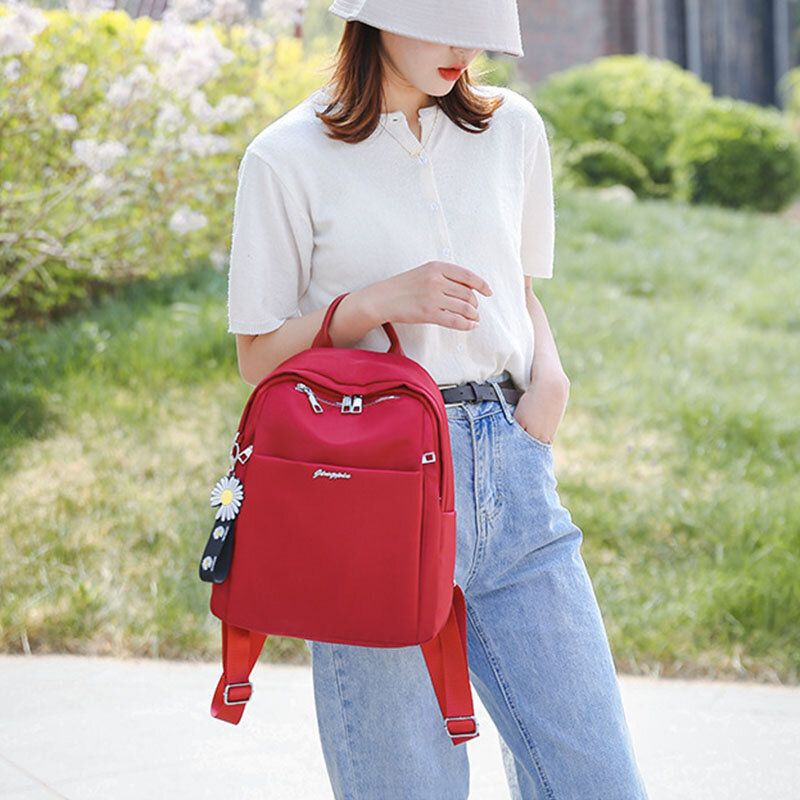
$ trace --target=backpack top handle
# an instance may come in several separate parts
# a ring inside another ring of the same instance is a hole
[[[329,305],[321,326],[312,343],[311,347],[333,347],[333,343],[329,332],[329,327],[332,316],[339,304],[350,292],[344,292],[335,298]],[[401,355],[405,355],[394,327],[391,323],[388,321],[381,324],[390,341],[390,345],[387,351]]]

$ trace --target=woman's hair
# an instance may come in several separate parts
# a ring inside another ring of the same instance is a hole
[[[345,21],[343,34],[338,46],[332,76],[327,86],[331,101],[324,111],[316,114],[325,124],[330,138],[355,144],[367,138],[378,125],[383,103],[383,65],[381,55],[380,29],[357,20]],[[501,97],[483,97],[473,91],[472,87],[482,85],[472,82],[468,69],[460,75],[450,92],[436,100],[439,107],[456,125],[471,133],[480,133],[488,127],[488,121],[494,112],[503,102]]]

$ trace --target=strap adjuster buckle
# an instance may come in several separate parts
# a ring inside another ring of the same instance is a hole
[[[474,714],[473,715],[444,717],[444,725],[447,732],[451,739],[463,737],[468,737],[473,738],[478,736],[479,726],[478,722]],[[452,732],[449,727],[448,723],[453,720],[472,720],[474,725],[474,731],[460,732]]]
[[[223,691],[223,703],[228,706],[237,705],[242,705],[246,703],[251,699],[254,689],[251,682],[247,681],[248,682],[230,683],[225,685]],[[242,687],[249,687],[249,692],[246,698],[235,700],[228,700],[228,693],[231,688],[240,688]]]

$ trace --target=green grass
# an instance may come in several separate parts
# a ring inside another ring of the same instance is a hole
[[[797,302],[799,226],[769,215],[687,206],[657,199],[628,206],[603,202],[590,190],[558,194],[558,240],[554,280],[536,282],[572,384],[570,402],[555,445],[559,494],[584,534],[584,551],[620,670],[664,674],[738,676],[797,683],[800,670],[800,509],[796,501],[800,432],[796,412],[800,372],[800,313]],[[196,565],[212,523],[209,489],[226,470],[228,447],[250,388],[238,378],[233,337],[226,333],[225,275],[210,268],[154,284],[129,287],[91,311],[41,331],[31,330],[0,354],[0,501],[5,507],[4,565],[0,578],[0,648],[7,650],[92,652],[207,658],[218,653],[219,623],[208,611],[209,586],[197,580]],[[270,636],[267,658],[306,659],[303,641]]]

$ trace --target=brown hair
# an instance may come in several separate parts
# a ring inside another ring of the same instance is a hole
[[[337,49],[333,75],[327,87],[331,100],[324,111],[315,113],[325,124],[330,138],[356,144],[370,136],[379,123],[383,99],[383,66],[381,58],[380,30],[358,20],[345,21],[343,33]],[[501,97],[481,97],[470,88],[481,85],[473,82],[468,69],[462,73],[449,93],[436,99],[437,105],[455,124],[470,133],[480,133],[488,127],[488,120],[503,101]]]

